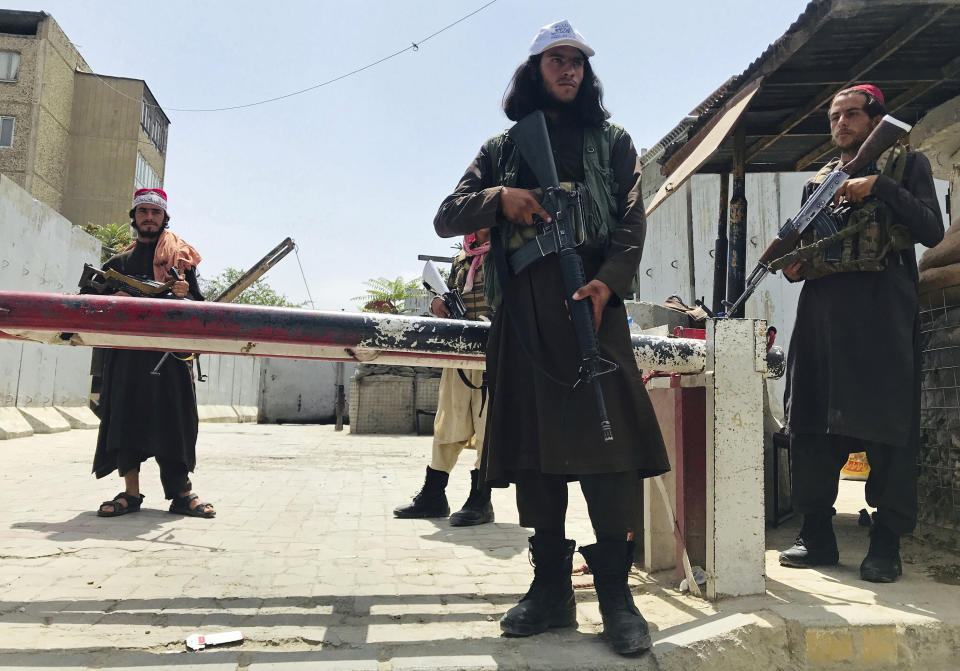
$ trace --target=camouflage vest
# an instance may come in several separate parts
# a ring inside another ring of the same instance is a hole
[[[621,126],[606,121],[600,127],[589,126],[584,129],[583,155],[584,183],[561,183],[562,188],[580,190],[583,200],[584,221],[574,223],[585,244],[589,246],[604,246],[619,222],[617,211],[616,196],[619,190],[610,165],[611,149],[615,142],[625,131]],[[509,132],[505,131],[489,139],[485,145],[491,160],[494,184],[510,187],[516,186],[518,177],[520,157],[515,145],[509,139]],[[498,224],[507,254],[517,250],[537,234],[536,226],[518,226],[500,217]],[[484,268],[486,279],[485,288],[487,303],[491,306],[499,306],[501,289],[491,254],[487,254],[484,260]],[[534,194],[539,195],[539,189],[534,189]]]
[[[806,262],[800,275],[805,280],[817,279],[828,275],[845,272],[873,272],[885,270],[889,253],[913,248],[914,242],[906,227],[895,223],[891,208],[879,198],[868,196],[862,203],[854,205],[844,226],[836,233],[823,239],[811,225],[802,235],[798,249],[772,262],[769,267],[773,272],[798,261]],[[890,177],[899,184],[903,178],[907,154],[903,145],[897,144],[891,152],[881,174]],[[838,158],[825,165],[810,182],[819,185],[839,163]],[[840,245],[840,260],[827,261],[826,256],[827,245]]]
[[[492,317],[493,312],[488,306],[485,299],[484,262],[479,265],[474,276],[473,288],[468,292],[464,291],[468,273],[474,257],[469,256],[462,250],[455,259],[452,266],[450,279],[451,288],[461,292],[462,297],[466,310],[465,319],[472,320],[478,320]]]

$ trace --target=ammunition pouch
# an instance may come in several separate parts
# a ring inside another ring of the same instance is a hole
[[[912,248],[915,243],[906,226],[895,224],[892,211],[888,205],[876,197],[871,196],[859,204],[843,203],[831,206],[830,215],[838,229],[834,234],[824,237],[812,226],[801,236],[800,245],[796,250],[771,262],[768,267],[773,272],[799,261],[804,262],[799,274],[802,279],[810,280],[845,272],[877,272],[885,269],[891,254]],[[906,149],[899,144],[894,147],[881,173],[900,183],[903,177],[906,158]],[[828,164],[811,181],[815,184],[819,184],[836,165],[837,160]]]

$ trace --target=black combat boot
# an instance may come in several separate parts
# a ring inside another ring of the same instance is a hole
[[[792,547],[780,553],[778,562],[783,566],[797,568],[806,568],[818,566],[834,566],[838,564],[839,554],[836,538],[832,526],[832,518],[834,511],[828,513],[806,514],[800,531]]]
[[[592,572],[604,628],[604,634],[614,651],[624,656],[648,650],[652,645],[647,622],[637,609],[630,591],[627,578],[633,558],[634,541],[599,541],[592,545],[580,547],[579,551],[583,556]]]
[[[471,488],[469,496],[462,509],[451,515],[449,521],[451,526],[470,526],[494,522],[494,514],[490,498],[491,494],[490,488],[484,483],[479,483],[479,470],[475,469],[471,471]]]
[[[874,582],[890,583],[896,581],[902,573],[902,565],[899,553],[900,537],[885,526],[875,521],[870,531],[870,543],[868,552],[860,567],[860,575],[863,580]]]
[[[530,551],[534,568],[534,579],[526,595],[500,619],[500,627],[505,634],[513,636],[528,636],[542,632],[549,628],[576,626],[576,606],[571,577],[573,555],[575,544],[573,540],[549,538],[541,538],[536,536],[529,537]]]
[[[414,497],[411,503],[394,509],[394,515],[398,518],[434,518],[447,517],[451,512],[444,492],[448,482],[449,474],[445,472],[432,469],[428,466],[426,470],[426,478],[423,487]]]

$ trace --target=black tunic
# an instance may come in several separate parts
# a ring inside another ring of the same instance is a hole
[[[646,225],[640,193],[640,165],[631,140],[625,133],[611,148],[611,167],[620,190],[616,195],[620,223],[606,246],[579,248],[587,280],[598,278],[614,292],[604,311],[598,334],[601,356],[618,363],[618,371],[600,378],[614,435],[613,443],[603,443],[593,390],[589,384],[573,389],[563,383],[576,381],[580,355],[565,303],[559,260],[556,255],[545,256],[511,278],[511,300],[506,300],[493,317],[487,348],[487,368],[490,397],[482,467],[485,479],[497,487],[516,480],[519,471],[531,470],[567,476],[634,471],[644,478],[670,470],[657,420],[634,359],[622,296],[628,293],[641,256]],[[484,147],[436,214],[435,227],[440,236],[450,237],[497,225],[501,187],[496,183],[489,155]],[[583,181],[583,129],[573,125],[548,124],[560,181]],[[526,189],[539,186],[522,160],[517,185]],[[518,338],[518,325],[533,350],[534,364]]]
[[[877,272],[846,272],[806,281],[801,291],[789,353],[784,403],[787,426],[792,434],[834,434],[901,447],[916,442],[919,412],[917,267],[913,248],[892,256],[885,270]],[[890,206],[896,222],[906,226],[916,241],[931,248],[943,238],[943,226],[929,162],[922,154],[908,153],[903,186],[886,176],[878,176],[872,193]],[[804,200],[813,192],[813,185],[805,186]]]
[[[117,469],[121,452],[126,452],[120,463],[133,465],[152,457],[184,463],[192,473],[196,464],[195,450],[198,430],[198,419],[192,365],[170,356],[160,369],[159,376],[149,375],[162,356],[164,352],[111,349],[104,352],[103,385],[98,413],[101,421],[92,471],[100,479]],[[134,249],[111,258],[103,267],[143,279],[153,279],[153,260],[155,245],[138,243]],[[202,300],[195,273],[192,269],[185,274],[190,287],[188,298]]]

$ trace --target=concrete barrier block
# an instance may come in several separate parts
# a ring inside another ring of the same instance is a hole
[[[257,406],[234,405],[233,408],[237,415],[239,423],[250,422],[255,423],[258,419],[258,410]]]
[[[52,407],[48,406],[46,407],[19,407],[17,408],[30,425],[35,433],[56,433],[70,430],[70,425],[65,418]]]
[[[87,406],[58,406],[53,406],[57,412],[65,418],[72,429],[95,429],[99,428],[100,420]]]
[[[198,405],[198,414],[200,422],[236,423],[240,421],[237,413],[232,406],[226,405]]]
[[[0,439],[8,439],[24,437],[33,435],[34,431],[23,415],[14,407],[6,406],[8,407],[0,407]]]

